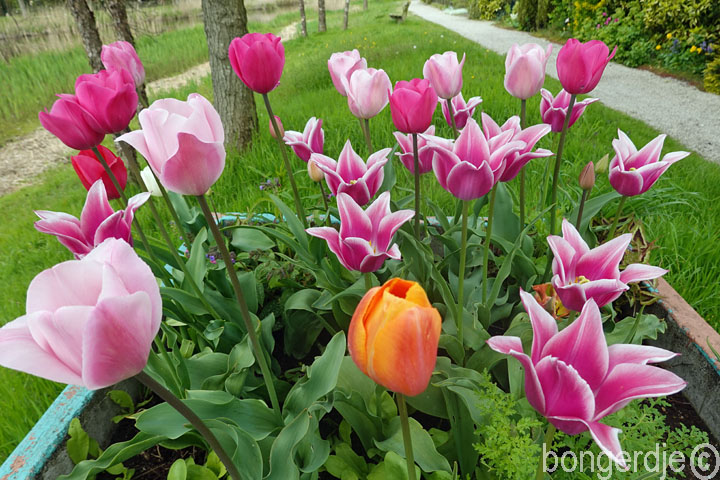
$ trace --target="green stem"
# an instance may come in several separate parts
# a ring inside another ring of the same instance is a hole
[[[613,240],[615,232],[617,228],[618,222],[621,215],[624,204],[627,198],[626,196],[622,196],[620,199],[615,217],[610,229],[606,241]]]
[[[461,238],[460,257],[458,275],[458,299],[456,320],[457,322],[458,340],[464,349],[463,328],[463,311],[464,307],[463,303],[464,291],[464,282],[466,262],[467,238],[467,227],[470,201],[464,200],[462,202],[462,223]]]
[[[572,94],[570,98],[569,104],[565,118],[558,146],[553,178],[550,217],[550,234],[555,236],[556,230],[557,197],[558,184],[563,151],[566,137],[569,127],[569,123],[574,105],[576,100],[576,95]]]
[[[371,289],[372,287],[372,279],[371,275],[373,275],[369,272],[367,272],[363,274],[365,283],[365,290],[367,291]]]
[[[328,205],[326,193],[323,184],[322,180],[321,182],[318,182],[320,190],[324,208],[327,213],[327,214],[329,218],[329,207]]]
[[[369,119],[359,119],[364,136],[366,144],[368,151],[368,155],[371,155],[374,151],[372,146],[370,130],[369,125]]]
[[[413,147],[414,169],[415,195],[415,213],[414,226],[415,236],[418,241],[420,240],[420,222],[421,214],[420,216],[421,194],[420,174],[418,144],[417,133],[412,133]]]
[[[454,139],[458,139],[458,131],[454,117],[454,113],[452,103],[451,104],[451,99],[446,99],[446,103],[448,108],[449,115],[451,120],[451,123]]]
[[[176,210],[173,205],[165,188],[160,181],[152,167],[149,168],[158,186],[162,196],[179,231],[183,241],[189,249],[191,245],[191,237],[187,234],[179,217]]]
[[[556,431],[556,426],[549,424],[544,437],[543,442],[543,447],[541,451],[541,456],[536,473],[536,480],[544,480],[545,474],[544,456],[546,449],[552,447],[552,441]]]
[[[407,463],[408,478],[411,480],[415,480],[417,478],[415,474],[415,465],[412,447],[412,441],[410,432],[407,408],[404,395],[400,393],[396,393],[402,433],[406,459]]]
[[[489,253],[491,244],[491,240],[493,224],[494,208],[497,188],[497,184],[491,189],[488,214],[488,220],[487,218],[488,225],[486,231],[486,242],[483,263],[482,297],[483,304],[485,303],[487,294],[487,279],[488,273]]]
[[[120,196],[119,200],[124,210],[127,204],[127,198],[124,191],[121,187],[116,177],[112,171],[104,158],[100,152],[97,146],[91,148],[92,149],[101,165],[102,165],[106,173]]]
[[[538,206],[538,211],[543,211],[543,206],[547,198],[547,179],[550,168],[550,163],[553,156],[547,156],[545,166],[541,181],[542,186],[539,199]],[[558,145],[559,143],[559,135],[555,134],[556,137],[558,137]],[[557,146],[554,150],[557,151]]]
[[[585,203],[587,199],[588,194],[589,190],[583,190],[580,203],[578,209],[578,214],[576,222],[576,229],[579,230],[582,219]]]
[[[162,338],[159,335],[155,337],[154,342],[160,352],[160,355],[163,359],[167,365],[171,376],[176,388],[178,392],[183,392],[183,388],[182,383],[177,373],[177,367],[171,359],[163,342]],[[168,379],[163,379],[166,381]]]
[[[519,191],[519,205],[520,221],[521,229],[525,227],[525,167],[520,172],[520,176],[519,180],[520,184]],[[521,98],[521,107],[520,122],[521,130],[524,130],[526,127],[526,100]]]

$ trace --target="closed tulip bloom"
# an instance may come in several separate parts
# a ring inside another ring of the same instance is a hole
[[[82,150],[78,155],[71,157],[73,167],[85,188],[89,190],[96,181],[100,179],[104,182],[107,195],[110,199],[120,198],[120,194],[115,187],[93,150]],[[105,161],[116,178],[121,188],[124,189],[127,182],[127,170],[123,161],[120,157],[116,156],[112,151],[102,145],[98,145],[98,149],[102,155]]]
[[[562,89],[555,98],[547,89],[541,89],[541,96],[540,111],[543,122],[551,126],[552,131],[556,133],[562,132],[563,127],[569,106],[570,98],[570,94]],[[574,105],[568,126],[569,129],[584,112],[586,107],[599,100],[596,98],[589,98],[581,101],[577,101]]]
[[[422,135],[418,135],[418,160],[420,175],[432,171],[432,164],[435,153],[428,143],[427,138],[432,138],[433,142],[441,145],[448,149],[452,149],[452,141],[434,136],[435,132],[435,126],[431,125]],[[393,132],[401,151],[396,153],[402,163],[410,172],[414,174],[414,158],[412,136],[403,134],[399,132]]]
[[[357,70],[367,69],[367,63],[366,59],[361,57],[358,50],[356,49],[351,51],[339,52],[333,53],[328,61],[328,69],[334,86],[339,93],[343,96],[347,96],[343,79],[348,80],[351,75]]]
[[[482,102],[482,98],[478,96],[470,98],[466,103],[461,93],[451,99],[451,102],[453,110],[453,115],[455,122],[455,126],[458,130],[462,130],[465,126],[469,118],[472,118],[476,107]],[[447,102],[441,102],[442,113],[448,125],[452,127],[452,122],[447,104]]]
[[[307,164],[308,174],[311,180],[315,182],[320,182],[325,179],[325,175],[323,171],[318,167],[316,162],[311,159]]]
[[[600,307],[612,302],[630,287],[626,284],[658,278],[668,271],[658,267],[641,264],[629,264],[621,273],[619,266],[632,238],[632,234],[625,234],[611,240],[591,250],[572,224],[564,219],[562,225],[562,237],[551,235],[546,238],[554,255],[552,284],[565,307],[575,311],[580,311],[588,300],[592,299]]]
[[[553,425],[568,435],[574,435],[588,431],[601,450],[621,466],[625,466],[618,436],[621,431],[601,423],[601,419],[620,410],[632,400],[675,394],[688,384],[672,372],[648,364],[666,361],[678,355],[663,349],[644,345],[622,344],[607,346],[599,308],[592,299],[585,303],[579,317],[559,333],[556,320],[536,302],[532,295],[521,290],[520,296],[532,324],[533,338],[530,356],[524,353],[521,338],[511,336],[495,336],[486,341],[493,350],[516,358],[525,369],[525,392],[528,402]]]
[[[390,192],[384,192],[365,210],[350,196],[344,193],[339,193],[337,199],[340,218],[340,232],[331,227],[314,227],[306,230],[308,234],[326,240],[330,249],[345,268],[363,273],[373,272],[381,268],[385,260],[389,258],[399,260],[401,256],[398,246],[392,243],[392,238],[397,230],[407,221],[414,216],[414,212],[410,210],[401,210],[393,213],[390,209]]]
[[[123,210],[114,211],[109,202],[103,182],[98,180],[89,189],[80,219],[66,213],[40,210],[34,211],[41,220],[35,222],[35,227],[38,231],[56,236],[59,242],[69,250],[77,259],[82,258],[107,239],[112,238],[120,239],[131,245],[133,244],[131,232],[135,211],[149,199],[150,193],[144,192],[130,198],[127,207]]]
[[[127,142],[143,155],[162,183],[167,189],[183,195],[204,195],[220,176],[225,166],[224,130],[219,115],[210,102],[201,95],[194,93],[189,95],[187,101],[168,98],[155,101],[150,107],[141,111],[139,115],[140,129],[120,136],[118,140]]]
[[[354,116],[361,119],[369,119],[374,117],[382,111],[388,103],[389,90],[391,89],[391,83],[389,78],[385,71],[381,69],[368,68],[354,71],[348,78],[341,78],[347,97],[349,109]]]
[[[102,70],[94,74],[82,74],[75,81],[75,93],[79,104],[92,115],[104,133],[109,134],[121,132],[127,127],[137,111],[138,99],[134,81],[130,73],[125,70]]]
[[[427,80],[415,78],[409,81],[400,81],[396,83],[395,89],[390,96],[390,106],[393,123],[398,130],[404,133],[422,133],[428,129],[432,122],[432,118],[437,106],[438,99],[437,95]]]
[[[101,61],[107,70],[127,70],[131,75],[137,88],[145,82],[145,72],[144,67],[138,55],[133,46],[129,42],[123,41],[118,41],[102,46]]]
[[[162,316],[162,303],[157,282],[149,267],[143,262],[126,242],[110,238],[82,259],[64,262],[40,273],[32,281],[27,291],[26,314],[0,328],[0,365],[58,382],[83,386],[92,390],[107,387],[137,374],[145,367],[153,341],[159,329]]]
[[[350,140],[347,140],[341,152],[337,162],[331,158],[320,154],[312,154],[311,158],[324,173],[326,181],[333,195],[337,196],[341,193],[345,193],[352,197],[358,205],[366,205],[377,192],[383,181],[384,175],[383,168],[387,161],[390,148],[385,148],[370,155],[366,164],[362,159],[352,148]]]
[[[348,333],[348,349],[353,360],[360,370],[377,383],[392,391],[409,396],[419,395],[426,390],[435,367],[442,319],[439,313],[430,303],[424,290],[418,283],[394,277],[382,286],[370,289],[364,296],[353,314]]]
[[[280,118],[276,115],[274,115],[278,128],[279,129],[281,138],[285,135],[284,127]],[[274,127],[271,120],[269,120],[269,131],[272,138],[277,138],[276,136]]]
[[[610,163],[609,176],[610,183],[617,192],[625,196],[632,196],[641,194],[647,191],[672,164],[688,156],[691,153],[682,151],[668,153],[660,161],[660,156],[666,135],[661,134],[638,151],[634,144],[624,132],[618,130],[618,139],[613,140],[613,147],[615,151],[615,156]]]
[[[229,59],[232,67],[236,74],[249,89],[261,94],[265,94],[276,88],[279,83],[285,63],[284,47],[281,42],[281,38],[269,33],[248,33],[243,36],[233,39],[229,46]]]
[[[564,89],[571,94],[586,94],[593,90],[599,82],[606,66],[616,53],[617,47],[609,54],[609,47],[600,40],[591,40],[584,43],[571,37],[559,51],[556,62],[558,77]]]
[[[49,112],[45,111],[39,112],[38,117],[41,124],[45,129],[54,135],[70,148],[77,150],[85,150],[99,145],[104,138],[105,134],[92,115],[81,106],[74,95],[62,94],[54,103]]]
[[[465,53],[459,63],[456,52],[449,51],[442,54],[433,54],[425,63],[423,69],[423,75],[425,79],[429,81],[432,87],[440,98],[447,99],[451,99],[460,93],[463,83],[462,70],[465,60]]]
[[[150,167],[146,165],[141,172],[141,177],[146,189],[152,196],[157,197],[161,197],[162,193],[153,173]]]
[[[291,131],[286,131],[283,139],[286,144],[291,147],[294,152],[299,158],[305,162],[309,161],[311,155],[314,153],[322,154],[324,150],[324,132],[322,129],[322,120],[315,117],[311,117],[306,124],[303,132]]]
[[[506,57],[505,64],[506,71],[504,79],[504,85],[507,91],[513,96],[520,99],[527,100],[539,92],[543,85],[545,78],[546,65],[552,51],[552,44],[549,45],[545,51],[540,45],[533,43],[521,45],[514,44],[510,49]]]

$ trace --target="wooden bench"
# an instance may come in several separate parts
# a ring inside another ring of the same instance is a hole
[[[410,4],[410,1],[407,1],[404,6],[401,14],[391,14],[389,15],[391,19],[393,19],[396,23],[404,21],[406,19]]]

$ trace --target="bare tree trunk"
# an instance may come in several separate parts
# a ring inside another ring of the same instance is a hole
[[[247,17],[243,0],[202,0],[202,8],[204,20],[204,27],[208,46],[214,97],[214,104],[218,111],[225,130],[225,145],[241,150],[250,145],[253,133],[258,127],[256,108],[253,94],[235,74],[229,62],[228,49],[231,40],[247,33]]]
[[[363,10],[368,10],[368,0],[364,0],[363,5]]]
[[[318,32],[324,32],[327,30],[326,25],[326,17],[325,0],[318,0]]]
[[[104,4],[109,15],[111,17],[112,25],[118,39],[126,41],[135,46],[134,37],[131,31],[126,10],[125,0],[105,0]]]
[[[85,0],[67,0],[67,4],[74,18],[84,46],[91,68],[96,72],[104,68],[101,60],[101,52],[102,44],[93,13],[88,6]]]
[[[305,8],[304,4],[304,0],[299,0],[299,6],[301,19],[301,23],[302,35],[307,38],[307,26]]]
[[[20,8],[21,12],[22,17],[26,17],[28,13],[27,5],[25,2],[25,0],[18,0],[18,4]]]
[[[9,8],[7,4],[6,0],[0,0],[0,15],[5,16],[9,14],[10,12]]]
[[[344,14],[343,25],[343,29],[347,31],[349,18],[350,1],[351,0],[345,0]]]

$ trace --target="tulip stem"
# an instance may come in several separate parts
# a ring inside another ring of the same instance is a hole
[[[621,215],[624,204],[627,198],[626,196],[622,196],[619,202],[617,211],[614,219],[608,234],[607,240],[612,240],[615,234],[617,227],[619,219]]]
[[[268,95],[265,92],[262,96],[274,130],[276,139],[280,148],[284,163],[289,179],[292,188],[296,211],[304,227],[307,227],[307,220],[304,211],[299,193],[294,177],[290,161],[287,154],[286,147],[282,138],[283,137],[281,133],[271,106]]]
[[[458,339],[464,350],[463,327],[463,311],[464,283],[466,260],[468,220],[469,208],[470,202],[466,200],[462,200],[462,218],[461,241],[459,266],[458,275],[458,300],[456,320],[457,323]]]
[[[113,185],[120,196],[120,202],[123,208],[126,208],[127,204],[127,198],[124,191],[120,186],[119,182],[101,153],[96,145],[92,149],[98,160],[103,167],[105,171],[110,179]]]
[[[553,156],[547,156],[545,166],[542,177],[542,187],[540,192],[540,196],[538,204],[538,211],[543,210],[543,205],[547,198],[547,179],[551,160]],[[554,134],[558,139],[559,141],[559,136],[556,134]],[[557,151],[557,148],[554,150]]]
[[[328,219],[329,219],[329,208],[326,195],[325,189],[324,189],[322,181],[318,182],[325,211],[327,215]],[[328,222],[329,225],[329,220]]]
[[[164,200],[173,219],[176,224],[183,241],[188,249],[190,248],[191,244],[191,238],[186,232],[176,210],[173,205],[166,190],[160,181],[152,167],[150,169],[159,189]]]
[[[134,376],[138,381],[146,386],[188,420],[193,427],[200,433],[207,442],[210,447],[216,454],[227,470],[233,480],[240,480],[241,476],[234,463],[225,451],[215,435],[195,413],[177,397],[149,375],[143,371]]]
[[[557,194],[563,150],[567,133],[569,128],[569,124],[573,108],[576,101],[576,94],[571,94],[566,116],[565,117],[557,151],[553,177],[550,215],[550,234],[555,236],[556,230],[557,198]]]
[[[374,151],[372,145],[371,136],[369,126],[369,119],[358,119],[362,130],[368,151],[368,155],[371,155]]]
[[[525,169],[523,168],[520,172],[520,176],[519,180],[520,184],[519,189],[519,202],[520,224],[520,228],[524,230],[525,224]],[[521,99],[520,126],[523,131],[526,127],[526,99]]]
[[[224,262],[241,311],[242,317],[252,345],[256,359],[260,367],[272,405],[274,411],[279,419],[281,416],[281,412],[271,373],[264,353],[260,344],[253,325],[248,307],[228,250],[224,239],[210,210],[204,195],[201,195],[196,197],[206,218]]]
[[[580,226],[582,219],[585,203],[586,202],[589,190],[583,190],[580,202],[578,209],[578,214],[576,224],[576,228],[579,232]]]
[[[417,478],[415,474],[415,465],[412,447],[412,442],[405,396],[400,393],[396,393],[402,433],[406,460],[407,464],[408,477],[410,480],[414,480]]]
[[[451,125],[453,133],[454,139],[458,139],[458,131],[455,120],[454,115],[453,107],[451,101],[451,99],[446,99],[446,103],[448,108],[449,116],[451,120]]]
[[[536,480],[544,480],[545,476],[545,455],[546,449],[551,448],[553,439],[556,432],[556,428],[553,424],[549,424],[543,439],[543,446],[541,451],[541,455],[536,473]]]
[[[497,188],[497,184],[495,184],[492,189],[490,195],[487,223],[486,236],[486,243],[483,262],[482,299],[483,305],[486,300],[488,287],[487,283],[488,273],[489,253],[491,245],[491,238],[492,234],[494,210]]]
[[[414,228],[416,239],[420,242],[420,220],[421,216],[420,212],[421,206],[421,193],[420,172],[419,161],[418,142],[417,133],[412,133],[413,147],[415,194],[415,211]]]

